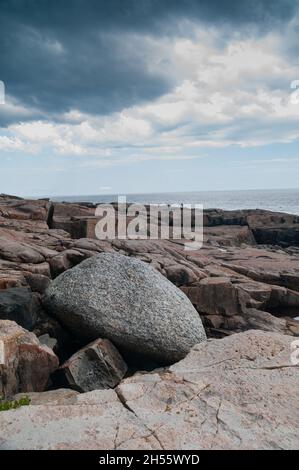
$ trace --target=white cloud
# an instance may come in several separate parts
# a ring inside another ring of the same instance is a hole
[[[0,139],[0,149],[7,151],[26,149],[32,152],[46,148],[58,154],[95,157],[101,160],[101,165],[116,164],[123,158],[130,162],[154,159],[196,158],[201,155],[202,149],[229,147],[235,145],[246,147],[270,144],[276,142],[291,142],[299,138],[297,127],[299,115],[299,105],[292,105],[290,83],[299,77],[299,67],[287,60],[281,50],[281,36],[272,34],[256,39],[233,40],[224,48],[219,47],[216,30],[198,30],[193,39],[179,38],[171,43],[169,39],[146,38],[149,53],[148,66],[153,73],[160,68],[163,74],[175,77],[176,84],[171,92],[151,102],[128,108],[108,116],[92,116],[73,110],[63,115],[62,122],[50,122],[38,120],[11,125]],[[61,54],[58,43],[48,45]],[[141,38],[135,35],[136,48]]]
[[[38,121],[31,122],[25,122],[18,124],[10,126],[9,130],[22,137],[29,141],[38,143],[47,142],[53,142],[53,139],[59,139],[60,135],[59,131],[59,127],[54,124],[48,122]]]
[[[27,142],[16,136],[14,136],[0,135],[0,151],[7,152],[21,152],[19,151],[30,153],[37,153],[39,147],[34,143],[31,144]]]

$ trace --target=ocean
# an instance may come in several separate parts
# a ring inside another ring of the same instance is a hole
[[[254,190],[210,191],[179,192],[136,194],[119,194],[126,196],[127,202],[131,203],[154,204],[171,204],[175,205],[184,203],[187,204],[203,204],[203,208],[216,208],[229,210],[242,209],[256,209],[256,208],[289,213],[299,215],[299,189],[283,189],[278,190]],[[103,195],[71,196],[52,197],[52,201],[79,202],[85,202],[100,203],[117,201],[118,195],[114,194],[107,194]]]

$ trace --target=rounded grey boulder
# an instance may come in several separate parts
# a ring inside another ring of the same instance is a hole
[[[67,328],[80,338],[90,341],[100,337],[109,339],[116,345],[128,351],[139,353],[163,363],[178,361],[184,357],[194,345],[207,339],[199,315],[185,294],[152,267],[137,259],[117,254],[104,253],[88,259],[57,277],[46,291],[43,301],[48,311],[58,318]]]

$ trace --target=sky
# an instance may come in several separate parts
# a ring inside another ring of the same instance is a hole
[[[122,194],[152,192],[284,188],[299,188],[299,56],[298,51],[299,5],[297,0],[180,0],[28,0],[0,0],[0,82],[0,140],[0,192],[34,197],[99,194]]]

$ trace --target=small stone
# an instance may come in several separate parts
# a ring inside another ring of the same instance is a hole
[[[62,365],[59,371],[64,377],[68,386],[80,392],[85,392],[100,389],[114,388],[126,374],[127,370],[127,366],[120,354],[113,344],[108,339],[98,339],[80,350],[76,353]]]

